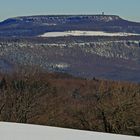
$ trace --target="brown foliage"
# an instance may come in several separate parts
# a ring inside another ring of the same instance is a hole
[[[33,73],[31,69],[27,71],[19,71],[11,75],[5,75],[1,74],[0,91],[0,121],[7,121],[25,123],[29,123],[47,125],[87,130],[114,133],[136,135],[140,135],[140,108],[139,110],[140,102],[140,85],[124,82],[118,82],[101,80],[95,79],[91,80],[87,80],[73,77],[66,74],[44,73],[34,69]]]

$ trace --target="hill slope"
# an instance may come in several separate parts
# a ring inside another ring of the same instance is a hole
[[[109,37],[105,38],[101,37],[95,38],[97,37],[63,37],[59,38],[46,39],[40,38],[31,39],[33,38],[26,39],[0,40],[0,70],[5,72],[8,71],[8,72],[13,70],[20,65],[29,66],[27,65],[33,66],[37,66],[43,70],[69,73],[70,74],[81,77],[88,78],[92,79],[94,77],[107,79],[127,81],[140,82],[140,37],[134,38],[131,37],[127,38],[115,38]]]

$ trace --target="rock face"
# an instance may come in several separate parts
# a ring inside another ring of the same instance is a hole
[[[22,17],[10,18],[0,23],[0,37],[8,37],[6,36],[15,37],[26,37],[37,36],[42,34],[46,32],[59,31],[78,30],[100,31],[111,32],[125,32],[136,33],[140,33],[140,23],[131,22],[123,19],[118,16],[112,15],[60,15],[58,16],[32,16]]]

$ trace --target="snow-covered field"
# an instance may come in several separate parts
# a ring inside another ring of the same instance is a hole
[[[100,31],[67,31],[63,32],[49,32],[45,33],[42,35],[39,36],[42,37],[56,37],[71,36],[129,36],[136,35],[140,35],[140,34],[128,33],[123,32],[111,33]]]
[[[76,130],[60,128],[51,127],[43,126],[30,125],[11,123],[7,123],[1,122],[0,125],[0,140],[140,140],[140,138],[139,137],[125,136],[121,135],[117,135],[101,133],[85,131]]]

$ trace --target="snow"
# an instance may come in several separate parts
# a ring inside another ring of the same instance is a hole
[[[129,36],[136,35],[140,35],[140,34],[128,33],[123,32],[111,33],[100,31],[67,31],[63,32],[51,32],[43,33],[45,34],[38,36],[41,37],[55,37],[70,36]]]
[[[108,134],[95,132],[76,130],[68,129],[51,127],[45,126],[40,126],[23,124],[9,123],[0,122],[0,139],[3,140],[139,140],[139,137],[128,136],[118,135]]]
[[[52,26],[56,26],[58,24],[52,23],[42,23],[42,25]]]
[[[65,69],[69,67],[69,64],[65,63],[57,63],[55,64],[51,63],[53,64],[49,64],[55,68],[64,69]]]

